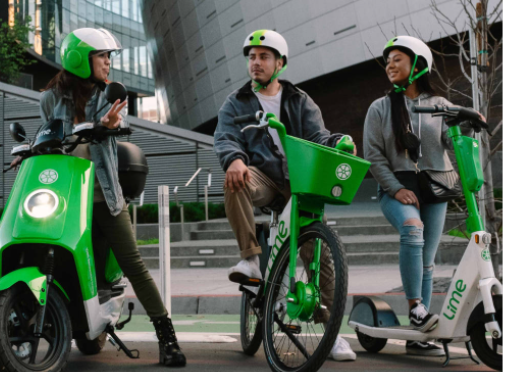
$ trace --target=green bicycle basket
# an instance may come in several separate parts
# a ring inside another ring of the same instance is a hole
[[[284,148],[287,155],[289,175],[292,193],[294,194],[314,196],[321,201],[328,204],[350,204],[359,188],[370,166],[370,162],[342,151],[286,135],[284,139]]]

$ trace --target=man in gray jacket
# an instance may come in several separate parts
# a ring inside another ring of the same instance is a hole
[[[242,260],[229,270],[229,279],[234,282],[241,283],[250,278],[262,279],[259,264],[259,256],[261,248],[256,238],[253,206],[267,206],[281,194],[287,203],[290,197],[289,176],[284,151],[276,130],[269,129],[269,136],[265,136],[263,131],[240,131],[245,125],[234,124],[235,117],[254,113],[259,110],[275,114],[286,127],[287,134],[333,148],[344,135],[331,133],[325,129],[320,109],[308,95],[286,80],[279,81],[278,77],[287,67],[288,47],[284,38],[273,30],[258,30],[249,35],[245,41],[243,49],[244,56],[248,59],[248,71],[252,81],[232,93],[227,97],[218,114],[218,123],[214,136],[214,149],[226,174],[224,189],[226,214],[239,245]],[[354,360],[356,356],[345,341],[339,337],[331,354],[335,360]]]

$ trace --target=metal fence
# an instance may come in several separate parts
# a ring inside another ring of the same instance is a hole
[[[212,137],[187,130],[151,122],[133,117],[128,116],[128,120],[133,131],[132,135],[120,140],[133,143],[140,147],[146,155],[149,167],[144,200],[144,204],[154,204],[158,202],[157,185],[169,185],[171,190],[176,186],[183,186],[191,176],[199,167],[212,169],[213,177],[212,186],[209,191],[209,202],[223,202],[223,194],[222,187],[224,180],[224,174],[212,149],[213,143]],[[42,123],[39,111],[39,101],[40,93],[6,84],[0,83],[0,125],[3,129],[0,133],[1,161],[5,169],[13,159],[10,152],[15,143],[9,136],[9,123],[18,122],[23,125],[26,130],[28,137],[33,138],[36,131]],[[207,183],[207,174],[203,173],[196,178],[191,185],[180,190],[179,199],[185,202],[204,201],[204,187]],[[0,206],[3,207],[13,185],[17,172],[11,171],[0,175],[1,192],[0,197]]]

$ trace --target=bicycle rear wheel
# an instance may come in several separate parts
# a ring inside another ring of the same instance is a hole
[[[244,353],[251,356],[255,354],[259,348],[262,342],[261,325],[261,315],[260,313],[261,309],[254,307],[255,296],[246,290],[242,291],[242,298],[240,318],[240,324],[241,342]]]
[[[320,271],[320,285],[315,287],[315,294],[319,293],[322,305],[316,304],[315,310],[307,320],[291,319],[287,313],[287,305],[286,296],[289,290],[289,239],[283,244],[275,261],[269,278],[265,301],[263,324],[263,337],[265,353],[269,364],[273,371],[317,371],[325,361],[336,339],[343,317],[347,292],[347,284],[348,276],[346,255],[342,244],[336,233],[325,225],[318,222],[301,229],[298,240],[297,266],[295,279],[307,285],[311,283],[313,274],[308,269],[314,254],[314,243],[318,238],[321,242]]]

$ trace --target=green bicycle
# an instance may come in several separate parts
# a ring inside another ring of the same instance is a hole
[[[347,261],[344,248],[337,234],[323,223],[324,204],[349,204],[354,197],[371,163],[345,152],[353,150],[354,146],[349,139],[343,139],[335,149],[320,145],[287,135],[284,125],[272,114],[259,111],[255,114],[235,118],[235,124],[258,123],[244,127],[242,131],[256,128],[265,130],[269,127],[277,130],[287,158],[292,197],[282,210],[273,208],[271,221],[269,226],[268,249],[264,249],[262,269],[264,280],[251,279],[239,286],[243,293],[241,317],[241,341],[245,353],[251,355],[257,351],[262,340],[269,365],[273,371],[317,371],[326,359],[336,339],[342,320],[346,301],[348,280]]]

